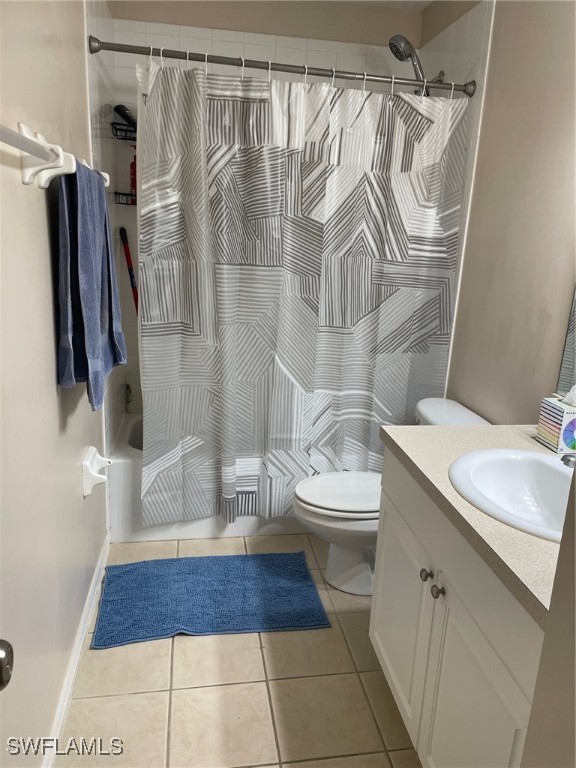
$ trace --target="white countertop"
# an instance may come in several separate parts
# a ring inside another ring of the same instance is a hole
[[[448,474],[451,463],[464,453],[477,450],[500,448],[537,451],[549,455],[554,455],[535,440],[535,427],[511,426],[388,426],[380,428],[383,441],[479,555],[541,627],[545,625],[551,596],[560,544],[541,539],[495,520],[466,501],[452,486]]]

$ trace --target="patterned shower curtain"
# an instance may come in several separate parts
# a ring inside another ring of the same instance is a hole
[[[143,518],[148,525],[220,515],[230,522],[238,515],[291,516],[295,484],[313,473],[341,470],[381,470],[380,425],[412,423],[415,404],[422,397],[443,395],[452,310],[464,169],[466,100],[382,94],[352,89],[216,75],[151,66],[139,148],[143,152],[140,234],[141,356],[144,415]]]

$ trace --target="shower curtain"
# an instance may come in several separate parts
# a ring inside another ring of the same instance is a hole
[[[451,320],[465,154],[465,99],[427,98],[409,94],[391,96],[357,89],[206,74],[203,70],[160,69],[151,63],[141,124],[142,180],[140,232],[141,360],[144,412],[143,519],[149,525],[221,515],[229,522],[239,515],[290,516],[295,485],[310,474],[340,470],[380,470],[382,452],[378,434],[380,424],[410,424],[418,399],[443,394]]]

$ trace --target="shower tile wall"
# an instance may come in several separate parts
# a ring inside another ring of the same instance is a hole
[[[136,45],[160,47],[226,56],[347,70],[402,77],[413,77],[410,63],[401,63],[394,58],[387,45],[377,46],[239,32],[105,18],[89,8],[105,4],[92,0],[89,4],[88,31],[104,40]],[[444,68],[448,80],[460,82],[475,78],[479,84],[478,95],[471,101],[469,117],[469,156],[467,174],[467,201],[470,194],[480,122],[482,88],[486,66],[493,0],[485,0],[427,44],[420,52],[425,70],[431,78]],[[123,142],[115,142],[115,161],[109,160],[102,154],[111,141],[108,125],[104,125],[103,115],[111,115],[110,104],[124,103],[135,112],[137,101],[136,66],[147,62],[147,58],[120,53],[105,53],[90,57],[90,78],[95,150],[103,158],[100,167],[113,170],[116,190],[129,190],[129,165],[133,151]],[[137,224],[135,207],[111,205],[115,236],[118,274],[129,360],[126,368],[117,369],[109,381],[107,401],[107,431],[109,444],[113,444],[119,429],[124,408],[124,381],[128,380],[133,390],[139,390],[139,365],[137,325],[122,249],[117,236],[118,226],[126,226],[133,257],[136,262]],[[273,72],[274,79],[301,81],[302,76]],[[231,73],[231,67],[209,64],[209,71]],[[246,76],[266,77],[265,72],[246,68]],[[187,67],[186,62],[167,60],[165,66]],[[362,84],[336,80],[337,85],[361,88]],[[369,89],[388,92],[390,85],[369,85]],[[383,32],[383,40],[387,40],[391,30]],[[468,207],[466,203],[463,208],[465,224]],[[309,76],[309,83],[321,79]]]
[[[148,23],[125,20],[114,20],[114,41],[138,45],[160,47],[225,56],[274,61],[290,64],[345,69],[386,75],[411,76],[412,66],[397,61],[386,46],[374,46],[327,41],[181,26]],[[115,58],[117,98],[135,103],[135,82],[134,71],[137,63],[146,63],[147,57],[138,57],[116,53]],[[273,73],[274,79],[301,81],[303,76],[284,73]],[[209,64],[209,72],[229,74],[233,70],[228,66]],[[246,69],[246,76],[266,77],[264,71]],[[168,60],[165,65],[188,67],[185,61]],[[384,90],[389,86],[369,86],[375,90]],[[310,76],[309,83],[321,79]],[[336,84],[345,85],[345,81],[336,80]],[[192,66],[203,66],[195,61]],[[354,87],[361,87],[360,81]]]
[[[110,52],[104,52],[96,56],[89,56],[88,69],[90,104],[92,150],[94,167],[110,173],[111,183],[108,192],[108,198],[113,236],[117,236],[117,229],[114,225],[115,204],[113,205],[113,191],[116,185],[115,173],[115,141],[112,136],[110,125],[113,119],[113,106],[115,102],[115,77],[114,54]],[[125,366],[120,366],[115,368],[107,380],[105,400],[105,422],[106,450],[109,455],[125,415]],[[111,39],[114,33],[113,21],[106,3],[96,0],[88,0],[86,4],[86,21],[87,33],[104,40]],[[117,270],[120,273],[124,266],[119,257],[120,253],[115,243]],[[126,316],[125,303],[123,300],[123,311]]]

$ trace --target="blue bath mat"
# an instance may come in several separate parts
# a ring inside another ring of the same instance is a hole
[[[311,578],[303,551],[285,554],[261,554],[160,559],[107,567],[99,610],[91,648],[98,649],[169,637],[179,634],[200,635],[312,629],[330,626],[315,585]]]

